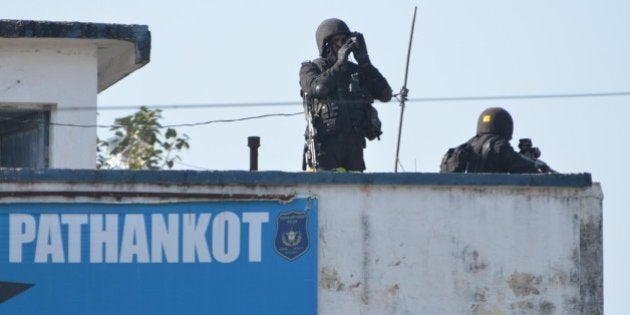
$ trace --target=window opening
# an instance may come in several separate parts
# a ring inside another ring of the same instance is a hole
[[[30,109],[4,109],[0,108],[0,167],[43,168],[49,168],[49,134],[50,110]]]

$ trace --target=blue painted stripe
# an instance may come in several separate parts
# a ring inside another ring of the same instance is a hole
[[[49,181],[60,182],[89,183],[128,183],[202,185],[267,185],[271,186],[284,185],[298,185],[302,184],[315,185],[353,184],[360,185],[388,185],[475,186],[531,186],[554,187],[592,187],[591,173],[569,174],[535,175],[481,174],[402,173],[343,173],[321,172],[317,173],[297,172],[263,171],[256,172],[240,171],[172,171],[85,170],[48,169],[44,170],[28,169],[1,169],[0,174],[0,182],[45,182]]]

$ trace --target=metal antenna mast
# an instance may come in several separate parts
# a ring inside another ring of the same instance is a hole
[[[411,50],[416,18],[417,6],[415,6],[413,16],[407,54],[404,82],[403,86],[400,91],[400,105],[401,107],[398,134],[396,151],[395,162],[395,168],[394,170],[396,174],[398,170],[399,160],[399,154],[401,137],[403,118],[405,103],[409,91],[407,88],[407,83],[409,66]]]

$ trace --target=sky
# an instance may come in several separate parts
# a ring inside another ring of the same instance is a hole
[[[630,176],[626,161],[630,153],[628,137],[630,133],[630,95],[586,97],[558,97],[502,99],[496,96],[547,96],[630,92],[630,0],[554,0],[506,1],[500,0],[456,1],[452,0],[402,1],[351,0],[343,1],[228,1],[70,0],[64,1],[25,0],[3,3],[1,19],[70,21],[148,25],[152,37],[151,62],[98,95],[99,124],[112,124],[115,118],[134,113],[127,106],[164,106],[163,124],[203,123],[194,127],[177,127],[178,132],[189,135],[191,148],[181,155],[183,164],[176,165],[176,169],[211,170],[247,170],[249,166],[248,136],[260,136],[259,170],[301,171],[301,156],[305,124],[299,94],[298,73],[301,62],[318,58],[314,32],[322,20],[333,17],[343,19],[352,30],[363,32],[372,62],[388,80],[396,93],[403,85],[406,57],[414,5],[418,7],[407,86],[410,91],[402,125],[399,172],[438,172],[440,159],[447,149],[464,142],[474,135],[478,114],[487,107],[502,106],[511,113],[515,123],[513,147],[520,138],[530,138],[542,152],[541,159],[561,173],[590,173],[604,191],[604,276],[605,310],[607,314],[625,314],[630,307],[630,255],[627,249],[630,195],[623,179]],[[383,125],[382,140],[369,142],[365,154],[367,172],[393,172],[401,106],[394,98],[390,103],[375,103]],[[297,114],[227,123],[204,123],[209,121],[250,117],[269,114]],[[107,129],[100,129],[99,137],[108,138]]]

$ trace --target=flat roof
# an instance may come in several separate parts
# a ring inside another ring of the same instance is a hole
[[[273,186],[303,184],[316,185],[345,184],[372,185],[397,185],[470,186],[527,186],[550,187],[592,187],[591,173],[569,174],[475,174],[407,173],[376,173],[292,172],[270,171],[206,171],[174,170],[146,171],[116,170],[22,169],[0,169],[0,182],[62,182],[85,183],[132,183],[186,185],[266,185]]]
[[[146,64],[150,61],[151,39],[150,32],[147,25],[137,25],[73,22],[65,22],[22,20],[6,20],[0,20],[0,40],[7,39],[34,39],[43,38],[48,40],[52,39],[65,40],[87,40],[96,43],[98,50],[98,92],[100,92]]]

